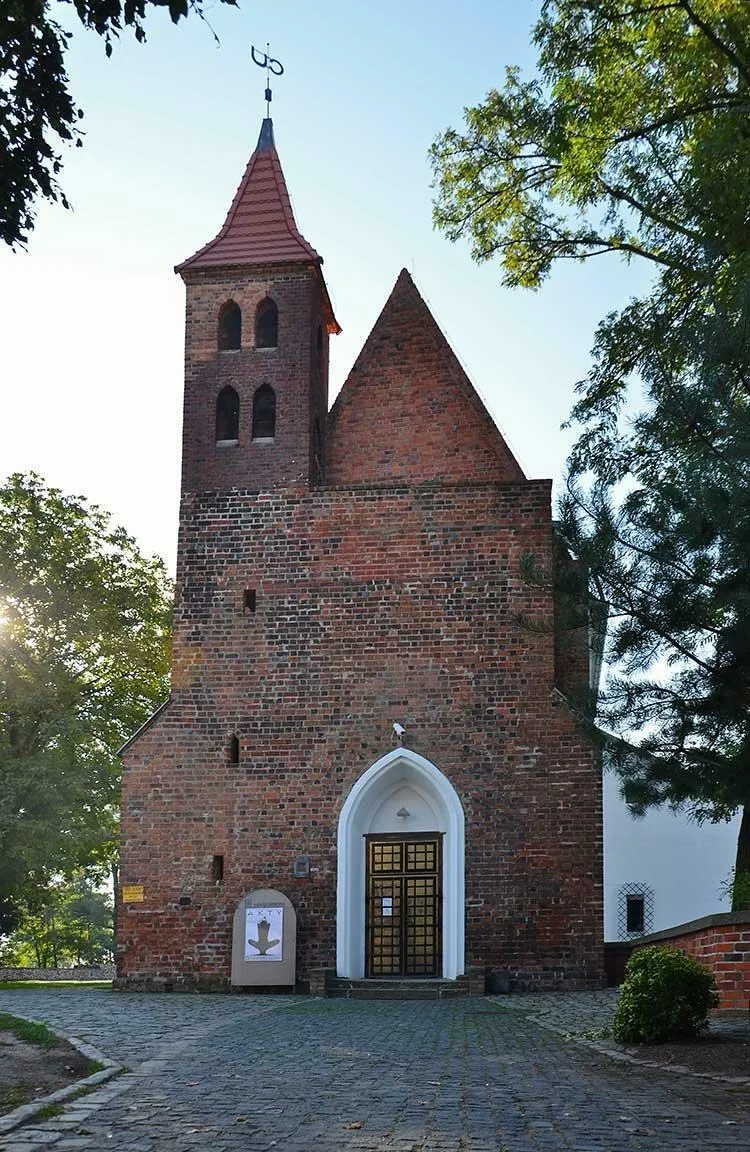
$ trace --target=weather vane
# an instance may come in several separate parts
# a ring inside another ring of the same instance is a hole
[[[266,70],[267,76],[266,81],[265,98],[267,105],[267,117],[270,117],[270,106],[272,98],[272,93],[270,85],[270,79],[271,75],[280,76],[284,74],[284,69],[279,60],[270,56],[270,44],[267,43],[265,53],[256,52],[255,47],[251,45],[251,57],[254,63]]]

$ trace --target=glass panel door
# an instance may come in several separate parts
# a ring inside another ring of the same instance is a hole
[[[366,974],[369,978],[439,976],[441,971],[441,834],[414,834],[410,836],[367,836],[366,927]]]

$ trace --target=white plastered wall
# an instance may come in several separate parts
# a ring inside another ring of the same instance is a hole
[[[734,864],[740,816],[727,823],[698,825],[685,814],[671,811],[668,807],[649,810],[642,819],[634,819],[621,797],[619,782],[614,772],[606,771],[603,782],[604,808],[604,940],[613,941],[624,937],[618,927],[618,911],[623,885],[649,887],[653,893],[653,917],[646,930],[659,931],[708,915],[729,910],[730,902],[724,887]]]

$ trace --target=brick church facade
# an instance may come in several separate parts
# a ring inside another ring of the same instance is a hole
[[[600,764],[565,699],[589,665],[587,637],[555,651],[553,597],[521,578],[524,552],[549,568],[555,546],[548,481],[526,479],[407,273],[403,270],[337,400],[328,411],[328,344],[338,330],[317,254],[296,228],[270,122],[266,122],[219,236],[179,267],[187,292],[182,491],[171,699],[124,749],[121,880],[118,908],[118,987],[228,986],[234,911],[248,891],[273,888],[289,896],[297,915],[297,980],[303,988],[325,969],[352,980],[389,976],[459,978],[468,971],[505,973],[520,988],[600,986],[602,979],[602,829]],[[551,626],[531,631],[517,621],[524,613]]]

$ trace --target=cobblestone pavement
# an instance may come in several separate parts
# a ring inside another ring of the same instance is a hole
[[[607,989],[600,991],[569,993],[539,993],[532,995],[510,995],[490,998],[501,1008],[525,1013],[533,1020],[572,1035],[578,1035],[607,1029],[611,1026],[620,993],[619,989]]]
[[[600,991],[568,993],[542,993],[531,995],[510,995],[489,998],[501,1008],[524,1013],[531,1020],[553,1030],[566,1037],[595,1042],[594,1046],[597,1050],[622,1056],[624,1049],[611,1038],[611,1030],[620,992],[619,987]],[[748,1036],[748,1019],[743,1015],[741,1019],[721,1018],[710,1020],[709,1033]]]
[[[61,1116],[16,1131],[0,1141],[2,1152],[87,1149],[97,1152],[261,1152],[275,1148],[279,1152],[544,1152],[726,1152],[750,1149],[750,1093],[746,1088],[614,1063],[538,1025],[525,1010],[517,1011],[482,998],[433,1002],[382,1002],[239,996],[131,995],[87,991],[0,991],[0,1009],[39,1019],[86,1040],[127,1065],[129,1071],[89,1095],[70,1102]]]

